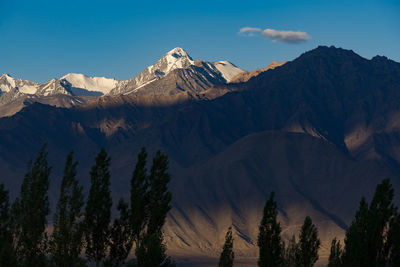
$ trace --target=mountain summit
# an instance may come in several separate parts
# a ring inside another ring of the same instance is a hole
[[[136,160],[135,152],[146,146],[150,155],[159,149],[168,154],[171,165],[173,204],[165,228],[166,240],[170,255],[185,255],[189,258],[217,256],[227,227],[232,225],[236,233],[235,248],[241,257],[257,257],[257,231],[266,197],[272,190],[276,192],[284,239],[296,234],[306,215],[311,216],[318,227],[321,239],[321,258],[329,256],[330,243],[333,237],[343,238],[343,231],[349,224],[362,196],[370,197],[374,186],[385,177],[391,177],[396,191],[400,188],[400,64],[381,57],[368,60],[348,50],[326,47],[320,47],[304,54],[298,58],[281,66],[261,73],[245,82],[223,84],[224,79],[213,63],[196,60],[188,68],[176,68],[160,79],[154,81],[127,95],[101,97],[96,105],[73,109],[64,109],[38,104],[30,105],[15,116],[0,119],[0,165],[3,181],[16,193],[24,176],[25,164],[46,141],[49,145],[49,158],[54,168],[54,186],[62,175],[64,156],[73,148],[82,167],[78,174],[83,186],[91,184],[88,177],[94,154],[104,147],[108,149],[113,160],[109,169],[115,178],[112,190],[116,199],[127,192],[123,185],[129,183],[133,164]],[[208,101],[187,101],[166,106],[156,106],[158,99],[195,97],[205,90],[234,91]],[[176,51],[165,57],[181,61],[187,56]],[[114,105],[109,105],[117,99],[124,100]],[[53,185],[50,196],[57,192]],[[140,105],[146,101],[152,105]]]
[[[209,62],[198,60],[193,60],[184,49],[177,47],[164,54],[155,64],[148,67],[136,77],[126,80],[119,80],[103,77],[89,77],[83,74],[69,73],[58,79],[54,78],[43,84],[25,80],[13,78],[7,74],[0,75],[0,117],[13,115],[26,105],[34,102],[38,102],[63,107],[69,107],[76,104],[85,105],[94,98],[105,96],[131,95],[129,101],[146,103],[151,105],[155,103],[171,104],[195,98],[199,98],[198,94],[216,84],[229,82],[232,77],[244,71],[227,61]],[[109,99],[114,102],[119,100]]]
[[[213,78],[221,77],[220,82],[229,82],[230,78],[244,71],[227,61],[213,62],[206,62],[199,60],[194,61],[185,50],[179,47],[176,47],[168,52],[159,60],[153,65],[149,66],[135,78],[118,83],[114,89],[110,91],[109,95],[129,94],[155,81],[162,79],[172,72],[179,69],[188,69],[193,66],[201,67],[204,70],[210,73]]]

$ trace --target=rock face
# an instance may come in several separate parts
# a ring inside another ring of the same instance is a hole
[[[271,69],[275,69],[275,68],[283,65],[288,62],[287,61],[283,62],[272,61],[267,67],[263,69],[256,69],[250,72],[246,71],[245,71],[234,76],[230,81],[232,83],[239,83],[246,82],[251,78],[260,74],[260,73]]]
[[[214,85],[229,82],[232,77],[244,71],[227,61],[209,62],[198,60],[194,61],[182,48],[175,48],[167,53],[153,65],[148,67],[141,73],[132,79],[121,81],[103,77],[89,77],[82,74],[70,73],[58,79],[54,79],[42,84],[15,78],[5,74],[0,77],[0,117],[13,115],[26,105],[35,102],[44,103],[58,107],[70,107],[75,104],[80,105],[88,104],[81,99],[92,99],[104,96],[112,96],[129,95],[130,102],[145,103],[149,105],[166,105],[179,103],[184,101],[201,99],[200,94]],[[62,99],[72,99],[63,106]],[[94,104],[105,101],[102,99]],[[31,100],[26,102],[25,98]]]
[[[335,235],[342,237],[343,231],[353,217],[361,196],[365,195],[369,201],[377,183],[390,176],[399,202],[400,190],[400,117],[400,64],[382,57],[366,60],[352,51],[330,47],[319,47],[280,67],[263,72],[243,83],[216,84],[205,90],[207,82],[203,77],[212,77],[208,72],[201,74],[190,70],[201,65],[172,71],[143,93],[137,91],[128,95],[104,96],[88,105],[73,109],[57,108],[37,103],[28,106],[14,116],[0,119],[0,166],[2,178],[14,196],[18,193],[28,159],[36,154],[44,142],[48,143],[50,163],[54,166],[51,195],[54,204],[65,157],[70,149],[74,149],[79,163],[80,182],[88,189],[90,167],[96,154],[102,146],[109,150],[112,158],[112,183],[115,200],[130,193],[127,187],[140,147],[146,146],[151,156],[160,148],[169,155],[172,177],[173,209],[170,213],[166,227],[167,244],[173,256],[187,258],[215,257],[220,250],[227,227],[232,224],[235,230],[235,244],[237,258],[250,258],[256,255],[255,239],[262,208],[271,190],[275,190],[285,238],[296,231],[306,215],[310,215],[319,228],[323,243],[321,258],[326,257],[330,240]],[[166,105],[159,96],[179,97],[186,94],[198,101],[173,101]],[[164,80],[163,87],[155,84]],[[215,97],[207,97],[207,93],[213,93]],[[185,79],[200,81],[188,83]],[[178,86],[173,87],[175,81],[179,81]],[[184,88],[180,94],[178,87]]]
[[[244,71],[242,70],[231,63],[227,61],[213,62],[213,63],[200,60],[195,61],[181,48],[177,47],[167,53],[157,62],[153,65],[147,67],[144,71],[134,78],[126,81],[119,82],[115,88],[111,90],[110,95],[124,94],[125,95],[142,91],[138,94],[147,94],[148,88],[160,88],[156,91],[160,94],[164,92],[162,89],[163,85],[159,83],[157,85],[153,84],[155,81],[159,81],[168,76],[172,79],[169,74],[175,72],[183,72],[188,71],[184,74],[181,74],[180,80],[184,79],[187,85],[183,86],[182,83],[176,86],[178,90],[184,91],[187,89],[194,89],[195,92],[199,87],[204,88],[209,88],[212,84],[229,82],[232,77]]]

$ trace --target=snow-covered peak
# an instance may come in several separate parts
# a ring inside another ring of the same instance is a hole
[[[165,54],[167,55],[174,56],[172,57],[178,58],[183,57],[187,57],[191,58],[190,57],[186,51],[183,48],[177,47],[171,50],[167,53]]]
[[[8,92],[12,90],[13,89],[18,88],[18,91],[22,93],[29,94],[33,94],[36,92],[37,86],[38,84],[34,82],[26,80],[11,77],[9,74],[6,73],[0,76],[0,92]]]
[[[13,78],[7,73],[5,73],[1,75],[0,78]]]
[[[228,61],[218,61],[220,62],[215,62],[213,63],[214,65],[218,70],[227,82],[230,82],[233,77],[242,72],[244,71]]]
[[[206,67],[211,76],[215,78],[220,77],[226,81],[224,82],[228,82],[237,74],[244,71],[228,61],[210,62],[199,60],[194,61],[185,50],[179,47],[176,47],[168,52],[159,60],[153,65],[149,66],[135,78],[128,80],[119,82],[115,88],[110,91],[109,95],[124,94],[129,94],[138,90],[155,81],[163,78],[176,69],[188,69],[195,65],[198,68]]]
[[[194,65],[194,61],[192,59],[185,50],[179,47],[173,49],[167,53],[157,62],[152,66],[148,67],[150,71],[151,70],[152,70],[164,73],[165,74],[161,76],[163,76],[167,75],[170,71],[181,68],[187,68],[191,65]]]
[[[100,92],[103,94],[108,94],[110,91],[112,89],[117,85],[118,81],[114,79],[110,78],[102,77],[89,77],[83,74],[70,73],[60,78],[66,80],[70,83],[73,88],[82,89],[93,92]]]
[[[188,68],[192,65],[194,65],[194,61],[192,59],[185,50],[179,47],[177,47],[163,55],[164,56],[153,65],[149,66],[142,72],[134,78],[126,81],[122,81],[109,93],[113,95],[122,93],[127,94],[137,90],[154,81],[161,79],[167,75],[172,71],[178,69],[183,69]]]

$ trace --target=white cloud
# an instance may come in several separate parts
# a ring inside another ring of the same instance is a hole
[[[296,31],[283,31],[271,29],[267,29],[263,30],[261,28],[251,27],[244,27],[239,30],[238,34],[244,36],[256,36],[260,35],[275,42],[282,42],[292,44],[296,44],[304,42],[311,38],[306,32]]]
[[[263,31],[262,30],[262,29],[254,27],[244,27],[239,30],[238,34],[244,36],[255,36]]]
[[[272,29],[264,29],[266,30],[262,31],[262,36],[266,38],[270,39],[275,42],[283,42],[293,44],[301,43],[311,38],[310,37],[306,32],[294,31],[280,31]]]

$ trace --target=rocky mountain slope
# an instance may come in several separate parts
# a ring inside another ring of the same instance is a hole
[[[217,84],[204,91],[225,92],[222,96],[210,98],[200,96],[194,101],[174,101],[170,104],[142,100],[156,96],[158,90],[149,88],[150,96],[143,96],[137,92],[133,94],[103,97],[89,105],[71,109],[57,108],[37,103],[28,106],[14,116],[0,119],[0,168],[3,174],[2,179],[15,195],[22,180],[28,159],[34,156],[44,142],[48,143],[50,160],[54,167],[52,179],[52,198],[56,197],[57,188],[66,154],[73,148],[80,163],[79,173],[81,182],[88,189],[89,169],[98,150],[104,146],[112,156],[112,185],[115,198],[128,195],[127,187],[139,149],[145,145],[152,156],[158,148],[169,154],[172,177],[173,207],[166,228],[170,253],[178,257],[212,257],[218,254],[227,225],[234,224],[238,257],[250,258],[256,255],[255,241],[256,227],[265,200],[271,190],[276,191],[284,232],[286,236],[298,228],[305,215],[310,214],[320,230],[324,245],[321,252],[326,256],[328,242],[333,235],[341,235],[353,216],[361,195],[370,196],[376,184],[385,177],[391,177],[396,193],[400,196],[400,130],[399,126],[400,96],[400,64],[380,56],[370,60],[360,57],[352,51],[331,47],[318,47],[279,67],[259,74],[242,83]],[[188,69],[177,69],[167,74],[163,79],[176,75],[183,82]],[[199,88],[184,91],[194,95],[204,89]],[[166,86],[162,88],[173,95],[175,91]]]
[[[26,105],[35,102],[44,103],[59,107],[71,107],[75,105],[86,105],[88,100],[108,95],[114,96],[125,95],[131,95],[130,100],[151,105],[164,104],[170,104],[200,98],[199,94],[216,84],[229,82],[232,77],[244,71],[227,61],[213,62],[207,62],[200,60],[193,61],[191,57],[181,48],[175,48],[167,53],[153,65],[148,67],[136,77],[123,81],[102,77],[89,77],[82,74],[70,73],[58,79],[54,79],[42,84],[20,79],[16,79],[6,74],[0,76],[0,117],[13,115]],[[62,105],[67,97],[71,100]]]
[[[263,69],[255,69],[252,71],[245,71],[234,76],[230,81],[232,83],[237,83],[246,82],[251,78],[258,75],[262,72],[272,69],[276,68],[285,64],[287,62],[280,62],[274,61],[269,64]]]
[[[201,68],[200,72],[205,72],[215,80],[221,82],[229,82],[232,77],[244,71],[242,70],[231,63],[227,61],[213,62],[213,63],[200,60],[195,61],[188,55],[186,51],[181,48],[177,47],[167,53],[158,61],[155,64],[148,67],[136,77],[132,79],[118,83],[116,87],[110,91],[110,95],[115,95],[122,94],[126,95],[135,92],[149,84],[162,79],[175,70],[181,70],[190,69],[195,66]],[[145,92],[145,89],[140,90]]]

